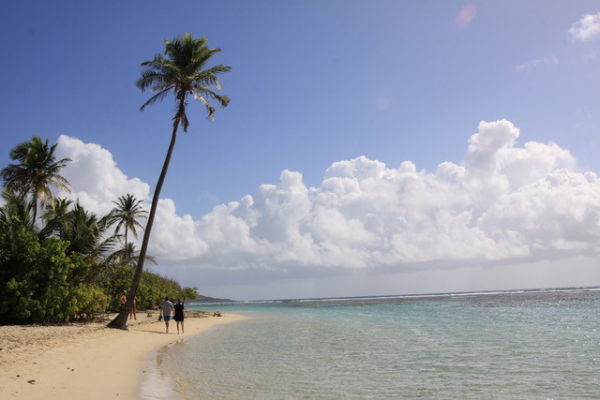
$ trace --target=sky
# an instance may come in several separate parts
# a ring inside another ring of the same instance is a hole
[[[219,79],[232,103],[208,121],[201,104],[189,103],[189,132],[180,134],[163,190],[149,248],[159,265],[147,267],[209,296],[245,300],[379,295],[600,285],[600,6],[597,1],[574,0],[482,1],[319,0],[287,1],[263,0],[100,2],[30,0],[4,4],[0,20],[0,100],[0,166],[7,166],[11,148],[37,135],[58,144],[57,155],[73,159],[62,172],[72,185],[71,197],[100,216],[109,211],[118,197],[131,192],[148,207],[168,146],[174,109],[172,97],[141,112],[139,108],[151,95],[134,87],[143,62],[164,51],[164,40],[189,32],[198,37],[207,36],[210,48],[221,48],[212,61],[233,67]]]

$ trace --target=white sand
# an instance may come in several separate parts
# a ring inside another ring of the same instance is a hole
[[[185,334],[177,334],[175,322],[171,320],[169,334],[165,334],[165,323],[157,321],[157,313],[150,318],[144,313],[138,313],[138,319],[127,331],[104,328],[104,324],[69,325],[57,326],[0,326],[0,398],[25,399],[136,399],[140,396],[139,387],[143,377],[145,365],[154,351],[184,338],[205,332],[215,325],[241,320],[243,316],[225,314],[221,317],[187,318],[185,322]]]

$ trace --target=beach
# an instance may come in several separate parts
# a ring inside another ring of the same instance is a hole
[[[158,321],[158,313],[139,312],[136,320],[128,323],[129,330],[110,329],[105,327],[107,322],[97,323],[53,325],[22,325],[0,326],[0,398],[29,399],[39,398],[52,399],[105,399],[109,398],[136,399],[140,397],[140,384],[144,378],[148,356],[155,351],[185,338],[205,332],[217,325],[242,320],[243,316],[228,314],[216,318],[210,313],[188,311],[185,323],[185,334],[178,334],[174,320],[170,322],[169,334],[165,334],[165,323]]]

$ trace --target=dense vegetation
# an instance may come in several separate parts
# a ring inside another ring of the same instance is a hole
[[[138,220],[146,218],[146,211],[141,208],[141,202],[130,194],[114,200],[114,207],[108,215],[99,216],[87,210],[76,201],[54,197],[52,190],[59,187],[69,191],[69,182],[60,175],[60,170],[70,162],[68,158],[56,161],[54,154],[57,144],[51,145],[37,136],[30,141],[19,144],[9,153],[13,162],[0,172],[4,184],[0,204],[0,324],[17,323],[60,322],[93,317],[101,313],[119,311],[120,305],[119,298],[123,291],[130,289],[139,255],[129,235],[136,237],[142,227]],[[175,281],[144,271],[137,292],[137,308],[149,308],[157,305],[164,296],[193,298],[197,296],[196,288],[183,288]],[[147,255],[146,260],[153,262]]]

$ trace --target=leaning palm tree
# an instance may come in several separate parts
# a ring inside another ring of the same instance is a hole
[[[71,160],[67,157],[56,162],[54,154],[57,144],[50,146],[47,139],[43,142],[40,137],[34,136],[30,142],[24,142],[16,146],[10,153],[11,159],[19,163],[9,165],[0,171],[0,175],[4,181],[6,189],[14,191],[24,196],[29,194],[33,203],[33,220],[36,222],[38,205],[44,206],[53,200],[51,186],[62,188],[70,193],[69,183],[59,172]]]
[[[186,112],[188,95],[191,95],[205,106],[209,120],[213,119],[215,110],[209,100],[214,100],[223,108],[229,104],[229,98],[218,94],[214,91],[223,89],[216,76],[231,70],[230,66],[218,65],[205,69],[207,62],[221,49],[210,49],[207,45],[207,38],[195,39],[189,33],[165,42],[164,56],[160,54],[155,55],[153,60],[140,63],[147,68],[142,73],[136,84],[142,91],[150,89],[155,94],[140,107],[142,111],[148,106],[153,104],[158,100],[162,100],[170,93],[174,94],[176,110],[173,121],[170,145],[156,186],[143,238],[137,265],[126,305],[120,313],[108,326],[115,328],[126,328],[128,313],[132,305],[141,278],[149,240],[161,190],[166,176],[176,139],[179,126],[186,132],[189,126],[189,122]]]
[[[127,195],[119,197],[117,201],[112,201],[116,206],[112,211],[111,218],[116,224],[115,233],[118,233],[124,227],[124,243],[123,250],[126,251],[129,249],[128,236],[129,231],[131,231],[136,239],[137,237],[137,228],[144,228],[137,219],[142,218],[146,218],[147,211],[146,211],[140,206],[142,202],[141,200],[137,200],[132,194],[127,194]]]

